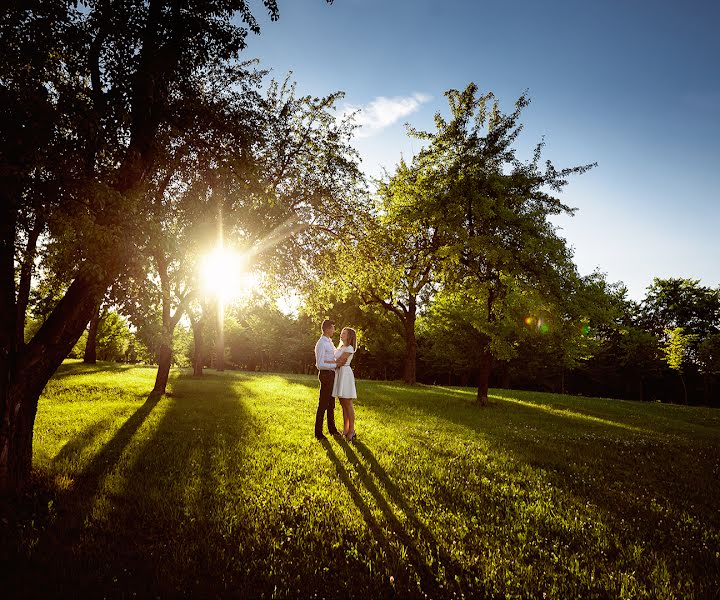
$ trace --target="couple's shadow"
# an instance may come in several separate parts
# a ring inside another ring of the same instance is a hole
[[[399,568],[394,575],[396,588],[407,586],[406,590],[411,593],[418,593],[427,597],[450,596],[455,592],[462,597],[463,583],[471,574],[444,550],[428,527],[421,521],[400,490],[377,460],[369,448],[360,439],[350,443],[343,440],[334,441],[322,440],[322,444],[341,481],[347,489],[376,541]],[[384,523],[374,516],[371,507],[360,492],[360,485],[364,488],[381,511]],[[353,477],[335,452],[335,447],[341,448],[357,476]],[[405,522],[401,521],[390,503],[394,504],[404,516]],[[398,541],[393,545],[391,537]]]

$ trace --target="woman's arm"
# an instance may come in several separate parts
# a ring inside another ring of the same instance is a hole
[[[351,355],[354,353],[352,352],[343,352],[338,358],[337,356],[336,362],[338,367],[343,366]]]
[[[336,352],[335,357],[337,358],[336,362],[338,367],[342,367],[347,361],[350,356],[355,353],[355,349],[351,346],[348,346],[337,349],[343,352],[339,356]]]

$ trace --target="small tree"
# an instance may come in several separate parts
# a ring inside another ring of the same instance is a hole
[[[546,301],[559,304],[572,293],[578,280],[570,250],[549,221],[550,216],[564,213],[572,214],[572,210],[551,193],[561,191],[570,175],[583,173],[593,166],[589,165],[558,170],[547,160],[544,170],[539,167],[543,143],[537,144],[532,160],[525,162],[518,160],[513,145],[522,128],[519,121],[522,110],[530,103],[525,94],[516,101],[514,110],[509,116],[502,113],[492,93],[479,95],[477,86],[472,83],[462,91],[446,91],[452,116],[448,121],[438,113],[435,118],[436,132],[409,132],[427,144],[414,159],[407,178],[422,193],[410,196],[397,211],[404,222],[419,222],[433,232],[438,241],[436,256],[439,279],[445,287],[473,306],[478,316],[474,320],[476,366],[478,373],[478,403],[487,404],[488,384],[494,356],[503,351],[502,324],[509,294],[514,290],[531,289]]]
[[[662,347],[665,361],[670,369],[677,372],[681,380],[684,396],[684,404],[687,404],[688,398],[687,389],[683,373],[689,354],[689,350],[698,337],[694,334],[686,334],[681,326],[673,329],[664,331],[668,339]]]
[[[366,305],[374,305],[385,311],[399,326],[404,342],[403,381],[411,385],[416,383],[417,340],[416,335],[416,322],[422,307],[426,306],[434,288],[437,243],[434,231],[421,222],[405,220],[398,208],[408,201],[409,197],[419,193],[409,180],[410,171],[402,160],[394,175],[380,184],[375,207],[357,220],[357,226],[341,237],[325,258],[326,268],[321,270],[329,275],[322,281],[326,294],[340,294],[343,300],[351,295]]]

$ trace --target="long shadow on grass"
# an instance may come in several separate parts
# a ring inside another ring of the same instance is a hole
[[[249,532],[252,524],[242,518],[247,505],[243,501],[244,492],[235,482],[242,477],[248,446],[262,433],[233,388],[235,381],[231,378],[209,376],[200,380],[181,375],[173,383],[173,393],[156,428],[141,448],[112,514],[115,538],[104,551],[104,558],[116,566],[115,580],[104,585],[114,593],[128,597],[134,595],[208,597],[237,594],[239,589],[249,597],[258,597],[268,586],[250,577],[255,550],[248,541],[254,539]]]
[[[94,440],[101,434],[108,429],[112,422],[112,418],[104,418],[92,424],[73,438],[66,442],[61,449],[53,459],[52,462],[55,467],[59,467],[63,463],[79,456],[84,450],[92,445]]]
[[[381,511],[392,533],[402,544],[407,551],[407,559],[411,567],[415,569],[420,580],[420,588],[417,592],[432,597],[453,595],[457,592],[462,598],[462,581],[467,580],[469,573],[445,551],[427,527],[420,521],[399,490],[365,444],[356,440],[355,447],[358,452],[371,466],[369,471],[349,444],[345,442],[338,443],[357,472],[360,481]],[[373,517],[344,468],[333,452],[329,443],[324,442],[328,456],[334,464],[341,479],[381,545],[384,540],[387,545],[387,538],[382,537],[382,530]],[[370,471],[374,474],[393,503],[398,506],[405,516],[407,524],[403,525],[383,495],[373,479]],[[473,590],[476,597],[481,590]]]
[[[414,583],[410,579],[412,573],[399,573],[397,585],[418,594],[428,594],[432,597],[436,596],[439,591],[435,576],[422,557],[414,541],[404,533],[404,529],[387,503],[377,491],[376,487],[367,481],[367,475],[358,472],[364,487],[370,491],[374,500],[381,510],[390,529],[390,533],[400,541],[407,552],[408,570],[414,569],[420,580],[419,589],[415,589]],[[337,456],[328,440],[323,440],[322,444],[340,479],[347,489],[358,509],[361,513],[372,535],[388,557],[392,557],[393,563],[399,564],[401,572],[407,567],[401,564],[399,548],[393,546],[380,524],[372,514],[370,507],[360,493],[358,487],[354,484],[347,470]],[[353,464],[358,463],[356,458]]]
[[[132,438],[160,400],[160,396],[150,395],[142,405],[128,419],[117,431],[111,440],[100,450],[78,478],[73,490],[63,502],[77,517],[83,517],[87,508],[86,504],[92,500],[107,473],[116,465]],[[84,444],[89,443],[96,434],[95,428],[91,427],[86,436],[82,434],[75,444],[75,448],[68,449],[67,453],[81,450]],[[64,447],[60,454],[63,454]]]
[[[82,473],[78,475],[72,489],[60,497],[55,521],[41,536],[37,545],[33,550],[31,559],[26,563],[21,560],[13,572],[13,578],[7,587],[16,589],[17,597],[33,598],[46,596],[49,592],[55,597],[80,595],[77,578],[84,572],[83,566],[74,564],[69,549],[80,544],[85,524],[92,510],[93,502],[105,477],[116,465],[132,438],[161,399],[156,395],[150,395],[117,431],[113,437],[95,456]],[[98,432],[92,427],[60,458],[67,458],[71,453],[81,451]]]
[[[171,379],[173,394],[165,398],[151,396],[120,428],[109,442],[93,459],[69,493],[61,497],[59,515],[53,527],[43,535],[30,560],[19,559],[13,583],[20,598],[69,597],[215,597],[241,594],[251,598],[267,592],[268,582],[257,583],[247,574],[252,568],[255,548],[246,542],[255,538],[242,533],[249,525],[243,521],[243,495],[236,489],[228,490],[246,458],[246,441],[260,434],[233,388],[233,378],[209,377],[200,380],[176,376]],[[62,450],[60,458],[68,458],[88,445],[97,432],[93,426]],[[152,430],[144,429],[142,439],[134,437],[155,406],[163,411]],[[103,485],[106,477],[114,470],[111,488]],[[132,439],[132,456],[126,455]]]
[[[567,555],[597,561],[599,570],[626,567],[638,571],[638,576],[647,586],[650,576],[642,570],[667,565],[673,575],[681,571],[692,572],[696,584],[707,586],[711,580],[705,573],[717,573],[717,559],[677,522],[670,528],[664,515],[650,510],[649,493],[662,499],[674,514],[686,514],[700,521],[706,521],[712,536],[718,529],[718,519],[711,506],[717,495],[717,480],[707,469],[716,463],[717,450],[703,445],[705,465],[681,455],[698,450],[696,442],[669,435],[653,418],[643,423],[629,413],[568,407],[554,401],[547,405],[521,397],[519,402],[495,398],[490,408],[479,409],[470,394],[432,388],[411,388],[400,385],[360,382],[363,405],[384,415],[386,422],[421,423],[426,418],[441,432],[435,437],[452,436],[472,441],[474,437],[503,463],[509,457],[508,477],[523,489],[523,478],[516,475],[524,464],[539,474],[539,481],[550,483],[569,510],[602,525],[609,534],[591,534],[574,526],[568,528],[550,510],[532,517],[526,533],[568,547]],[[371,527],[371,513],[362,499],[360,482],[377,503],[393,536],[404,528],[382,497],[373,481],[354,463],[361,480],[344,477],[342,469],[334,462],[337,472]],[[485,494],[489,506],[500,506],[501,526],[497,536],[516,535],[512,514],[520,514],[527,520],[523,495],[515,503],[516,512],[505,510],[506,494],[493,486],[479,486],[476,492]],[[508,536],[507,541],[525,553],[523,560],[538,564],[539,574],[545,568],[535,546]],[[427,534],[421,534],[408,545],[410,563],[422,565],[421,549],[434,543]],[[448,488],[447,494],[460,512],[476,510],[472,495],[454,493]],[[407,513],[401,494],[379,478],[390,502]],[[627,558],[628,548],[648,546],[658,559]],[[461,457],[454,481],[463,477],[463,469],[474,469],[473,456]],[[547,572],[575,581],[565,567],[547,564]],[[287,382],[315,388],[314,381],[286,377]],[[576,581],[578,591],[570,596],[592,595],[582,582]],[[433,449],[437,461],[443,462],[446,454],[440,444]],[[601,538],[610,545],[601,552],[590,547]],[[490,464],[486,475],[492,480],[497,468],[497,464]],[[357,446],[357,450],[370,465],[374,461]],[[448,450],[447,459],[457,459],[457,449]],[[427,570],[423,577],[432,583],[433,571]],[[679,562],[689,562],[679,570]],[[676,547],[673,537],[682,543]],[[412,516],[406,520],[412,527]]]
[[[339,478],[350,494],[356,506],[362,515],[372,535],[378,544],[388,556],[393,557],[394,561],[399,561],[398,551],[392,547],[390,541],[384,532],[381,526],[372,514],[370,508],[361,495],[358,489],[353,483],[348,471],[339,459],[334,451],[330,442],[323,439],[321,443],[324,448],[329,459],[335,468]],[[421,576],[421,578],[424,574],[424,580],[429,579],[432,575],[425,569]]]

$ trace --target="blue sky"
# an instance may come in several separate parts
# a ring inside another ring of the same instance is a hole
[[[346,93],[344,108],[361,108],[362,129],[355,141],[366,174],[375,176],[418,151],[420,143],[407,137],[404,122],[430,131],[435,112],[448,113],[443,91],[476,82],[482,91],[493,91],[507,112],[526,88],[532,100],[522,119],[525,127],[517,143],[519,156],[526,158],[543,135],[546,142],[544,157],[561,167],[597,162],[597,168],[573,179],[562,194],[563,202],[579,209],[574,217],[555,220],[573,250],[581,274],[600,269],[611,282],[623,281],[633,299],[640,300],[654,277],[692,277],[711,287],[720,286],[720,2],[712,0],[678,2],[629,0],[575,1],[535,0],[337,0],[330,6],[322,0],[280,0],[280,21],[261,19],[262,35],[250,36],[245,58],[256,57],[280,80],[291,70],[300,92],[320,96],[339,89]]]

